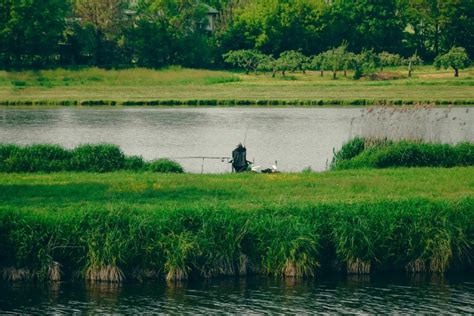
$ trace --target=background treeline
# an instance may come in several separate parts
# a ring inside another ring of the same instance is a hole
[[[406,57],[416,53],[424,60],[430,62],[437,56],[448,51],[453,47],[464,47],[471,58],[474,53],[474,0],[252,0],[40,0],[1,0],[0,5],[0,68],[21,68],[80,65],[94,65],[104,67],[138,66],[157,67],[175,64],[191,67],[224,67],[222,55],[233,50],[254,49],[268,55],[277,56],[286,51],[299,51],[308,56],[315,55],[346,42],[348,50],[355,53],[373,49],[375,53],[386,51]],[[210,5],[220,11],[214,31],[209,31],[208,10]]]

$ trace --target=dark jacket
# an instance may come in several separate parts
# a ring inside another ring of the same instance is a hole
[[[232,163],[233,169],[237,172],[243,172],[248,170],[249,164],[246,158],[246,148],[242,146],[238,146],[232,153]]]

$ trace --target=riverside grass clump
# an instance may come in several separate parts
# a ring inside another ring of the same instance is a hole
[[[355,138],[343,145],[340,151],[334,153],[334,157],[331,166],[331,170],[370,168],[416,167],[444,167],[469,166],[474,166],[474,144],[470,143],[462,143],[455,145],[444,144],[426,143],[419,141],[395,141],[384,139]]]
[[[149,170],[154,172],[165,173],[171,172],[176,173],[184,173],[183,168],[177,163],[173,161],[165,159],[149,162],[145,162],[142,157],[136,156],[126,156],[118,146],[107,144],[92,145],[90,144],[82,145],[70,150],[57,145],[47,145],[43,144],[26,146],[8,144],[4,145],[0,145],[0,172],[5,172],[9,173],[14,172],[49,172],[72,171],[97,172],[100,173],[122,170],[144,171]]]
[[[7,210],[0,212],[0,263],[4,279],[15,280],[33,279],[48,280],[82,279],[107,282],[121,282],[126,280],[155,278],[178,281],[193,277],[239,276],[259,274],[297,278],[317,276],[321,271],[335,268],[351,273],[363,274],[378,271],[398,271],[436,273],[473,268],[474,226],[474,199],[467,198],[456,202],[420,200],[336,203],[264,208],[252,210],[244,210],[189,207],[164,211],[158,206],[153,210],[144,211],[137,207],[123,205],[105,206],[100,209],[81,208],[62,212]]]

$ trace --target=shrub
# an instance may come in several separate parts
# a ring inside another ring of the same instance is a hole
[[[2,145],[0,148],[0,171],[7,172],[49,172],[65,170],[69,169],[69,162],[71,157],[71,153],[60,146],[54,145],[36,145],[21,147],[14,145]]]
[[[142,157],[140,156],[127,156],[129,157],[125,157],[124,165],[124,169],[129,170],[133,170],[138,171],[136,170],[141,170],[145,169],[146,164]]]
[[[108,172],[123,169],[125,162],[125,156],[118,146],[103,144],[101,145],[83,145],[75,148],[72,153],[72,169],[79,171]]]
[[[397,167],[443,167],[470,166],[474,165],[474,144],[465,143],[454,146],[445,144],[435,144],[404,141],[395,142],[384,140],[370,140],[357,138],[344,145],[340,151],[335,153],[330,169],[384,168]]]
[[[154,161],[149,164],[148,169],[153,172],[162,173],[183,173],[184,171],[182,167],[179,163],[166,159],[160,159],[155,161]]]

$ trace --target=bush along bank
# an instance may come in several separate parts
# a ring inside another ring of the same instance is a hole
[[[451,105],[466,106],[474,105],[474,99],[446,100],[417,100],[401,99],[397,100],[375,99],[346,99],[342,100],[334,99],[304,100],[289,100],[267,99],[169,99],[161,100],[131,100],[127,101],[107,100],[10,100],[0,100],[0,106],[86,106],[90,107],[99,106],[156,106],[171,107],[186,106],[190,107],[199,106],[205,106],[209,107],[216,106],[260,106],[264,107],[275,106],[307,106],[311,107],[320,106],[375,106],[379,105],[392,106],[417,105],[424,105],[447,106]]]
[[[147,170],[163,173],[184,173],[183,168],[176,162],[165,159],[149,162],[144,161],[142,157],[136,156],[126,156],[118,146],[106,144],[92,145],[82,145],[70,150],[61,147],[57,145],[36,145],[26,146],[10,145],[0,145],[0,172],[49,172],[70,171],[101,172],[109,172],[123,170],[132,170],[136,171]]]
[[[110,206],[100,210],[81,209],[69,212],[30,212],[19,210],[5,210],[0,213],[0,267],[4,280],[26,280],[30,279],[49,280],[81,279],[109,282],[121,282],[125,280],[164,279],[176,281],[192,277],[241,276],[256,274],[291,277],[313,277],[327,269],[334,269],[353,274],[366,274],[378,271],[406,271],[410,273],[443,273],[449,271],[472,269],[474,256],[474,199],[467,199],[457,202],[436,202],[425,200],[347,204],[333,204],[253,210],[178,209],[164,212],[159,209],[145,212],[135,208],[123,206]]]
[[[341,150],[334,153],[334,157],[331,166],[331,170],[369,168],[417,167],[441,167],[474,166],[474,144],[470,143],[462,143],[455,145],[425,143],[413,141],[396,141],[372,139],[355,138],[342,146]]]

